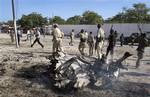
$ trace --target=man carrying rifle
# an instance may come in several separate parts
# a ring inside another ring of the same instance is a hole
[[[113,29],[112,30],[113,26],[113,24],[110,30],[110,34],[108,38],[108,45],[106,53],[106,58],[108,55],[110,51],[111,58],[111,61],[113,61],[113,57],[115,44],[116,41],[115,40],[116,37]]]
[[[95,47],[96,52],[97,50],[98,59],[101,59],[102,57],[102,49],[104,44],[105,34],[104,30],[101,28],[101,24],[98,24],[97,27],[98,28],[97,33]]]
[[[142,29],[138,26],[139,30],[141,34],[138,40],[138,48],[135,50],[137,50],[137,54],[138,58],[136,62],[136,67],[137,69],[140,65],[140,62],[143,57],[144,51],[146,46],[148,46],[148,40],[146,38],[146,34],[144,33],[142,33]]]

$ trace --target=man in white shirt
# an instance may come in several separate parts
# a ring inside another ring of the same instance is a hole
[[[32,45],[31,43],[31,46],[32,48],[37,41],[39,45],[43,48],[44,48],[44,46],[40,41],[40,33],[38,29],[36,29],[38,28],[34,29],[35,36],[36,38],[33,43]]]

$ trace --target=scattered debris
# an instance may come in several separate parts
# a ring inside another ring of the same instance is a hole
[[[88,86],[90,84],[100,87],[108,87],[111,83],[112,79],[117,78],[119,77],[120,69],[126,69],[127,71],[127,68],[123,66],[122,62],[127,58],[131,56],[132,55],[128,52],[125,53],[123,57],[114,62],[111,62],[107,64],[106,61],[105,57],[104,57],[100,60],[96,59],[96,58],[81,56],[82,57],[76,56],[72,56],[65,54],[61,53],[63,52],[57,52],[59,53],[54,53],[50,58],[51,62],[50,71],[51,79],[52,77],[55,83],[53,85],[59,88],[65,88],[68,84],[70,88],[80,88]]]

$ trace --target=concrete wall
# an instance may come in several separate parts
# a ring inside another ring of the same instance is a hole
[[[73,29],[75,29],[75,32],[76,34],[80,32],[81,29],[84,29],[88,32],[92,31],[94,34],[95,36],[97,31],[97,26],[95,25],[59,25],[59,28],[66,34],[67,34]],[[119,34],[120,35],[122,33],[124,33],[125,36],[128,36],[132,34],[130,33],[135,33],[139,32],[138,27],[136,23],[134,24],[124,23],[126,24],[113,24],[113,29],[117,31]],[[110,35],[109,34],[110,29],[112,24],[105,24],[102,26],[105,32],[106,32],[106,36]],[[143,32],[150,32],[150,24],[141,24],[140,27],[142,28]],[[49,27],[51,27],[50,25]]]

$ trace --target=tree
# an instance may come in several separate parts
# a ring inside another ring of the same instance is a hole
[[[14,24],[12,20],[8,20],[6,24],[12,27],[13,27]]]
[[[50,24],[56,23],[59,24],[65,24],[65,20],[59,16],[55,16],[49,20],[50,22]]]
[[[22,26],[20,27],[25,27],[29,28],[43,26],[41,25],[46,25],[47,23],[47,18],[42,17],[42,15],[34,12],[28,15],[23,15],[20,20],[17,21],[18,24]]]
[[[71,17],[67,19],[66,24],[75,24],[73,25],[77,24],[80,24],[81,18],[82,17],[77,15],[72,17]]]
[[[102,16],[98,15],[96,12],[90,11],[85,11],[82,16],[81,22],[79,23],[84,24],[92,24],[103,23],[103,19]]]
[[[119,22],[126,23],[145,23],[150,22],[149,17],[150,15],[148,13],[150,10],[146,5],[147,4],[141,3],[136,3],[138,4],[133,4],[133,8],[126,9],[125,7],[123,10],[123,12],[119,13],[113,17],[106,20],[105,22],[114,22],[121,23]]]

